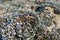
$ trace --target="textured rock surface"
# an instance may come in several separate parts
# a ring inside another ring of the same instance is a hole
[[[0,0],[0,40],[60,40],[60,1],[58,0]]]

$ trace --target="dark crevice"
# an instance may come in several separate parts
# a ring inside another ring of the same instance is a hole
[[[0,33],[0,40],[2,40],[2,35]]]

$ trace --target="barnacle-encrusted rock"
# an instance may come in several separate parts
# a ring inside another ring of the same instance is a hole
[[[0,40],[60,40],[60,17],[59,19],[60,15],[59,16],[60,13],[60,3],[57,2],[60,0],[56,1],[58,0],[0,0]]]

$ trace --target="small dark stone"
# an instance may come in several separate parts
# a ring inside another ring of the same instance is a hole
[[[20,5],[17,6],[20,7]]]
[[[43,11],[43,7],[39,7],[41,6],[37,7],[35,11],[38,12],[39,12]]]
[[[55,9],[54,12],[56,14],[60,14],[60,13],[59,9]]]
[[[34,39],[37,39],[39,37],[36,35],[35,34]]]
[[[31,9],[34,9],[33,5],[32,7],[31,5]]]

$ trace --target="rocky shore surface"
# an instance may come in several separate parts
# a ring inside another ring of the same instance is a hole
[[[0,0],[0,40],[60,40],[60,0]]]

